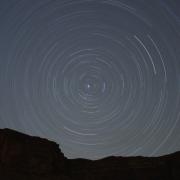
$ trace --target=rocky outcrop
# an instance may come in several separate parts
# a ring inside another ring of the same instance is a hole
[[[63,154],[56,143],[42,138],[29,136],[9,129],[2,129],[0,132],[0,179],[5,180],[75,180],[142,180],[180,180],[180,152],[175,153],[170,155],[159,157],[153,157],[149,158],[145,157],[109,157],[99,160],[94,161],[90,160],[80,159],[67,159]]]
[[[4,129],[0,131],[0,172],[11,172],[13,176],[19,175],[21,174],[27,176],[40,176],[44,177],[53,175],[53,176],[64,172],[65,164],[67,159],[65,158],[63,154],[60,150],[58,144],[38,137],[33,137],[8,129]]]

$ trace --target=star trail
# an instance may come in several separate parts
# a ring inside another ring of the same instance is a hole
[[[56,141],[60,146],[65,155],[70,158],[83,158],[96,159],[113,155],[130,156],[134,155],[155,156],[169,153],[180,150],[180,49],[180,2],[167,0],[146,1],[141,0],[39,0],[0,0],[0,128],[12,128],[29,134],[44,137]]]

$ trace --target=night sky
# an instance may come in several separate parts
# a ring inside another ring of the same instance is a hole
[[[96,159],[111,155],[132,156],[136,155],[151,156],[158,156],[180,150],[180,0],[174,0],[0,0],[0,128],[8,127],[29,134],[43,137],[57,142],[66,156],[73,159],[78,157]]]

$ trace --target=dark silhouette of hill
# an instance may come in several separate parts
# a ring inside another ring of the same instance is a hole
[[[58,144],[54,142],[44,139],[38,137],[34,137],[17,132],[13,130],[7,129],[0,129],[0,179],[5,180],[180,180],[180,152],[164,156],[158,157],[109,157],[102,159],[98,160],[74,159],[70,159],[66,158],[59,148]]]

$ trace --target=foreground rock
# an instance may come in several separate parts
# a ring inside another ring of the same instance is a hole
[[[125,158],[121,157],[108,157],[104,159],[94,161],[82,159],[77,159],[71,160],[66,158],[63,154],[59,148],[58,144],[48,140],[37,137],[33,137],[8,129],[0,129],[0,179],[5,180],[75,180],[142,180],[180,180],[180,152],[175,153],[167,156],[147,158],[143,157],[129,157]]]

